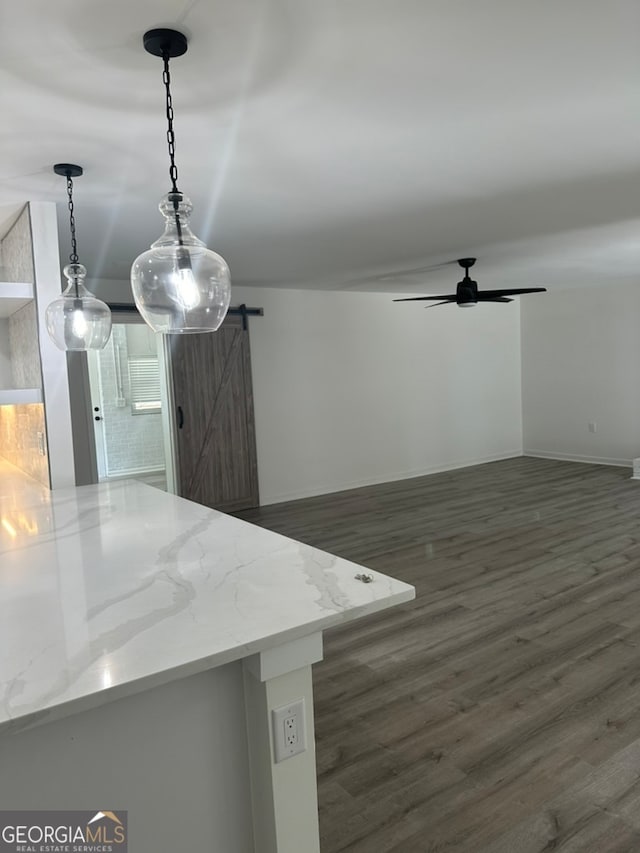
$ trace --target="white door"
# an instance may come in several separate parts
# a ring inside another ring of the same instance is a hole
[[[162,335],[153,335],[137,312],[119,313],[112,329],[112,337],[103,351],[89,351],[87,360],[89,377],[91,414],[96,451],[96,464],[99,480],[126,477],[134,477],[158,486],[163,480],[168,491],[175,493],[174,441],[170,413],[165,341]],[[156,406],[150,394],[154,393],[152,375],[159,386],[160,401]],[[155,370],[148,364],[155,357]]]

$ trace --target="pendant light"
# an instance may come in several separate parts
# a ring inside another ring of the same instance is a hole
[[[47,331],[58,348],[64,351],[86,351],[92,349],[102,349],[108,341],[111,330],[111,314],[108,306],[88,291],[83,283],[88,270],[78,261],[73,195],[73,178],[83,175],[82,167],[71,164],[56,164],[53,168],[56,175],[66,176],[71,239],[70,263],[64,267],[63,272],[68,281],[67,287],[62,294],[47,306],[45,314]]]
[[[165,219],[165,230],[162,236],[134,261],[131,272],[131,283],[136,306],[146,322],[154,331],[166,333],[195,333],[216,331],[222,323],[230,305],[230,278],[229,269],[224,259],[210,249],[190,231],[189,220],[192,209],[191,201],[180,192],[177,184],[178,174],[175,162],[175,139],[169,65],[170,59],[184,54],[187,50],[187,39],[182,33],[168,29],[153,29],[144,34],[143,43],[147,52],[163,59],[169,160],[170,191],[160,202],[159,208]]]

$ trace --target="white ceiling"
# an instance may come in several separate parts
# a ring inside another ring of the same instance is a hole
[[[584,286],[638,281],[640,261],[640,4],[633,0],[305,0],[22,0],[3,3],[0,15],[0,222],[27,200],[57,201],[63,254],[69,250],[64,181],[50,171],[55,161],[78,162],[86,171],[74,186],[80,255],[92,278],[127,279],[131,262],[163,229],[156,202],[169,189],[161,63],[142,49],[143,31],[161,25],[181,29],[191,38],[188,54],[171,62],[180,188],[194,201],[194,231],[228,260],[235,283],[432,293],[459,280],[456,266],[398,279],[383,274],[474,254],[480,259],[474,271],[481,286]]]

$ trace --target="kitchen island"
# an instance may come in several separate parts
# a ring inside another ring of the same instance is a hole
[[[221,853],[318,853],[318,837],[311,665],[322,658],[322,631],[409,600],[415,595],[411,586],[327,553],[132,480],[50,491],[0,460],[0,809],[127,809],[131,850],[140,853],[204,850]],[[302,700],[307,749],[283,761],[275,762],[272,711]]]

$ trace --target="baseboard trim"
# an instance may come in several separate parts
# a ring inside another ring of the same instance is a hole
[[[607,457],[598,457],[579,454],[559,453],[525,448],[523,452],[524,456],[562,461],[579,462],[589,464],[595,464],[633,468],[633,463],[631,459],[626,459]]]
[[[282,495],[269,496],[261,500],[261,507],[296,500],[341,492],[364,487],[420,477],[497,461],[521,457],[523,453],[521,449],[518,449],[502,453],[474,459],[453,461],[440,465],[404,472],[377,476],[347,483],[318,487],[314,489],[302,490]],[[260,491],[262,496],[263,490],[261,486]]]

